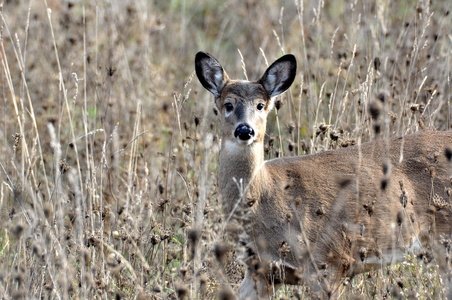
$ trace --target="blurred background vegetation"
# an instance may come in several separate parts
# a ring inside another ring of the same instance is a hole
[[[293,53],[298,59],[298,75],[290,91],[277,99],[277,109],[269,117],[266,147],[266,158],[313,153],[352,145],[382,137],[398,136],[422,130],[451,130],[451,16],[449,1],[332,1],[234,0],[106,1],[8,0],[1,3],[0,138],[0,294],[3,299],[40,298],[132,298],[147,299],[232,297],[243,274],[243,268],[232,259],[220,263],[212,252],[223,238],[224,223],[217,193],[217,168],[220,136],[211,98],[194,77],[194,54],[200,50],[207,51],[219,60],[232,78],[257,79],[271,62],[285,53]],[[355,296],[383,298],[416,296],[422,298],[446,297],[447,279],[440,276],[438,264],[425,264],[414,258],[407,258],[407,263],[358,277],[346,283],[341,296],[345,299]],[[278,297],[309,297],[309,292],[301,286],[283,288]],[[379,119],[371,119],[372,103],[380,103],[383,113]]]

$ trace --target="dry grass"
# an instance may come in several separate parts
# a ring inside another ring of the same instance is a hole
[[[0,299],[42,298],[187,298],[232,297],[243,271],[239,265],[230,263],[223,267],[219,262],[225,253],[222,245],[224,224],[217,194],[218,128],[209,95],[194,78],[194,54],[200,49],[214,54],[234,77],[241,77],[244,68],[249,79],[257,78],[269,63],[283,53],[294,53],[299,60],[297,82],[279,101],[279,109],[271,114],[268,128],[267,157],[312,153],[384,137],[400,135],[421,130],[451,129],[451,18],[448,1],[378,1],[374,2],[346,1],[225,1],[70,1],[4,1],[1,10],[1,91],[0,170],[2,181],[0,189]],[[406,263],[356,277],[341,292],[344,300],[354,296],[385,298],[445,298],[450,280],[437,270],[448,266],[436,261],[429,263],[409,256]],[[306,297],[305,287],[289,286],[280,290],[279,297]]]

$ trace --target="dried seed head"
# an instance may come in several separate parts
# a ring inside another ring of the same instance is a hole
[[[188,268],[186,267],[182,267],[181,266],[180,271],[182,278],[186,279],[185,278],[187,274],[188,270]]]
[[[403,211],[399,211],[397,214],[397,218],[396,216],[398,226],[401,226],[403,222],[404,218]]]
[[[319,127],[319,131],[320,129],[321,133],[325,133],[326,131],[329,127],[328,125],[324,124],[320,124]]]
[[[161,242],[161,239],[159,235],[153,235],[150,239],[150,240],[153,246],[154,245],[155,245]]]
[[[383,178],[380,183],[380,187],[382,191],[385,191],[387,187],[388,181],[388,179],[387,178]]]
[[[397,113],[389,112],[390,118],[391,118],[391,122],[394,124],[397,120],[399,118]]]
[[[449,203],[442,198],[439,194],[435,194],[433,197],[432,201],[434,206],[436,207],[438,211],[441,209],[445,208],[449,206]]]
[[[286,257],[290,252],[290,247],[286,240],[282,240],[278,245],[279,245],[279,252],[282,257]],[[272,265],[275,267],[276,267],[276,265]]]
[[[270,148],[273,147],[275,139],[275,137],[271,136],[273,137],[270,137],[268,141],[268,145]]]
[[[278,110],[282,107],[283,103],[281,99],[282,98],[278,98],[275,102],[275,106],[276,110]]]
[[[13,226],[10,230],[10,231],[16,239],[19,239],[22,235],[24,231],[24,226],[18,224],[18,225]]]
[[[227,248],[226,244],[219,242],[221,243],[217,243],[214,247],[214,251],[215,257],[220,264],[223,265],[224,263],[225,257],[227,253]]]
[[[377,120],[381,114],[383,109],[383,105],[381,101],[372,101],[369,106],[369,112],[373,120]]]
[[[347,139],[347,140],[341,142],[340,145],[342,147],[347,147],[352,146],[356,144],[356,141],[351,139]]]
[[[423,114],[422,113],[424,112],[425,106],[424,104],[419,104],[419,113]]]
[[[372,218],[373,212],[374,202],[373,202],[369,204],[364,204],[363,207],[367,212],[370,218],[371,216]]]
[[[377,72],[379,70],[381,63],[380,59],[379,57],[375,57],[374,60],[374,68]]]
[[[337,131],[333,130],[330,132],[330,136],[331,140],[336,141],[338,140],[340,135]]]
[[[291,153],[294,149],[295,147],[294,141],[293,143],[290,139],[288,142],[288,149]]]
[[[63,159],[59,161],[59,165],[60,171],[61,174],[65,174],[70,168],[70,167],[66,160],[64,159]]]
[[[361,261],[364,261],[367,255],[367,249],[364,247],[360,247],[358,253],[359,251],[359,254]]]
[[[376,135],[378,136],[380,134],[381,130],[381,125],[379,124],[374,124],[373,128]]]
[[[14,144],[13,147],[13,153],[16,153],[18,147],[19,147],[21,139],[21,135],[19,133],[15,133],[17,134],[13,135]]]
[[[232,300],[236,299],[236,298],[233,293],[229,287],[223,286],[219,294],[218,295],[218,299],[221,300]]]
[[[379,93],[377,96],[377,98],[380,102],[384,103],[386,98],[386,97],[385,93],[381,92],[383,93]]]
[[[158,185],[158,190],[161,195],[163,194],[165,189],[163,185],[161,184]]]
[[[161,240],[163,241],[168,239],[171,238],[171,231],[163,231],[161,234]]]
[[[390,169],[390,164],[388,162],[384,162],[382,165],[383,174],[386,175],[387,175]]]
[[[189,230],[188,233],[189,242],[193,245],[197,243],[199,239],[200,235],[200,234],[199,230],[193,228]]]
[[[202,120],[202,118],[196,115],[194,115],[194,122],[196,127],[198,127],[200,124]]]
[[[183,299],[188,296],[188,288],[184,285],[181,283],[176,283],[175,286],[176,294],[178,295],[178,299]]]
[[[414,113],[416,112],[419,111],[420,104],[412,104],[410,108],[413,114]]]
[[[436,168],[433,166],[429,168],[429,173],[431,178],[435,178],[436,176]]]
[[[21,286],[23,284],[25,275],[25,268],[22,266],[16,266],[14,267],[13,278],[16,282],[17,280],[18,285]]]
[[[448,161],[451,162],[452,160],[452,148],[450,147],[446,147],[445,150],[445,155]]]
[[[292,134],[295,128],[295,124],[292,122],[290,122],[287,126],[287,130],[289,135]]]

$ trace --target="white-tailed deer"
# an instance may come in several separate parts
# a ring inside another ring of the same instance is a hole
[[[261,299],[269,296],[280,283],[296,284],[302,281],[325,296],[333,295],[343,277],[368,270],[374,266],[400,261],[405,253],[412,251],[430,252],[435,247],[449,252],[452,229],[451,180],[452,132],[425,132],[387,140],[379,140],[357,146],[311,155],[264,160],[264,140],[267,116],[273,106],[273,98],[288,89],[296,76],[296,58],[292,55],[285,55],[273,63],[258,81],[231,80],[217,60],[208,53],[198,52],[195,59],[196,73],[202,85],[213,94],[222,124],[219,178],[219,190],[226,218],[236,217],[243,223],[247,236],[245,242],[248,249],[247,273],[239,291],[239,298]]]

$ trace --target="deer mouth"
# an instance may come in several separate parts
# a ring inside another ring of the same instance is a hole
[[[247,124],[241,124],[239,125],[238,125],[234,133],[234,137],[236,138],[239,143],[248,145],[252,143],[254,141],[255,133],[254,129],[250,126]]]

